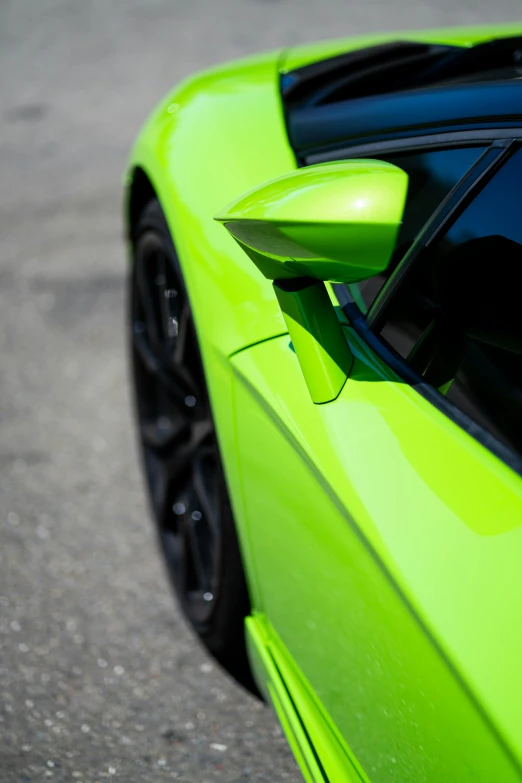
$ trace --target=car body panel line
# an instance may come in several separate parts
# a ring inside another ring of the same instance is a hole
[[[282,724],[297,761],[306,779],[310,778],[313,783],[370,783],[368,779],[341,737],[308,685],[292,663],[283,645],[264,616],[258,612],[246,619],[245,625],[249,653],[256,662],[256,670],[261,691],[271,700]]]
[[[254,342],[244,346],[232,352],[228,357],[230,359],[239,354],[257,345],[285,336],[289,332],[285,331],[282,331],[279,333]]]
[[[376,550],[318,467],[310,458],[299,441],[247,377],[232,363],[233,376],[240,382],[290,445],[334,506],[365,548],[412,618],[441,658],[456,681],[504,752],[522,779],[522,766],[516,754],[479,699],[470,687],[443,647],[389,569],[381,556]],[[246,522],[248,528],[248,514]]]

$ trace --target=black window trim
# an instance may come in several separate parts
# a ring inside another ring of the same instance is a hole
[[[471,418],[436,389],[425,382],[394,349],[386,344],[376,332],[382,325],[389,305],[413,266],[423,253],[447,228],[450,221],[454,222],[497,172],[522,144],[522,135],[495,141],[485,151],[442,203],[420,233],[373,303],[365,318],[349,295],[345,284],[334,284],[333,289],[338,301],[351,326],[376,355],[400,378],[463,430],[515,472],[522,477],[522,458]]]
[[[408,252],[401,261],[397,269],[401,269],[408,259],[414,260],[415,255],[424,247],[424,240],[427,233],[437,230],[443,219],[465,198],[480,178],[484,170],[489,171],[489,166],[497,161],[502,155],[502,150],[510,147],[518,138],[522,138],[522,128],[515,138],[510,131],[508,136],[503,136],[495,140],[484,139],[482,144],[477,140],[476,145],[485,147],[480,155],[446,196],[420,231]],[[438,141],[438,137],[429,137],[428,141],[419,147],[413,148],[408,143],[408,139],[397,140],[397,144],[392,146],[387,143],[372,151],[381,155],[391,153],[429,151],[462,147],[466,148],[473,147],[475,143],[469,144],[469,136],[465,134],[458,134],[461,139],[461,144],[456,144],[454,140],[446,145],[441,145]],[[377,307],[391,279],[396,277],[396,271],[385,284],[366,314],[363,314],[370,325],[374,328],[375,321],[380,317],[380,311]],[[353,154],[344,159],[359,158],[354,149]],[[346,284],[341,285],[348,291]],[[484,146],[487,141],[489,146]]]
[[[421,254],[433,243],[464,210],[494,175],[509,159],[522,140],[511,137],[494,141],[479,157],[439,206],[418,234],[411,247],[402,259],[372,304],[366,316],[366,322],[373,331],[379,330],[386,315],[386,311],[392,299]]]
[[[395,138],[386,140],[347,146],[326,152],[311,155],[306,158],[304,166],[322,163],[361,158],[371,158],[372,154],[376,155],[429,151],[434,147],[438,149],[481,146],[483,144],[491,144],[498,141],[511,140],[522,136],[522,127],[512,128],[467,130],[450,132],[433,132],[413,138],[400,135]]]

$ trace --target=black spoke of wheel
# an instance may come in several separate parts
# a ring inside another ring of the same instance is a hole
[[[165,262],[163,266],[164,271],[157,281],[160,285],[160,289],[159,293],[160,297],[164,339],[163,350],[169,361],[173,361],[179,343],[180,321],[180,308],[184,308],[184,301],[179,292],[179,285],[173,274],[172,270]]]
[[[195,495],[200,506],[210,532],[213,537],[217,538],[220,532],[219,515],[219,503],[217,503],[215,488],[209,489],[204,463],[205,457],[202,458],[195,458],[193,466],[193,484]]]
[[[189,327],[190,309],[187,301],[185,302],[181,311],[178,327],[178,336],[174,356],[174,362],[178,365],[185,359],[185,352]]]
[[[199,520],[194,518],[194,512],[189,515],[184,524],[185,540],[189,551],[185,554],[190,554],[197,582],[197,587],[202,594],[209,593],[211,589],[209,574],[208,552],[204,552],[204,543],[200,534],[199,525]]]
[[[143,310],[145,331],[146,330],[149,342],[157,348],[161,345],[162,337],[162,326],[160,305],[161,305],[158,294],[158,287],[155,281],[158,277],[157,270],[157,253],[155,253],[150,264],[139,264],[136,271],[137,293],[139,300]]]
[[[167,451],[175,447],[176,443],[180,441],[183,437],[188,437],[190,432],[190,425],[185,421],[175,422],[171,417],[165,416],[160,416],[156,418],[143,419],[141,423],[141,431],[143,442],[145,446],[156,451]]]
[[[201,390],[191,374],[185,367],[166,361],[164,357],[158,354],[149,340],[145,330],[140,328],[139,320],[134,330],[134,344],[137,352],[148,372],[157,376],[159,381],[165,386],[167,391],[174,397],[180,406],[192,407],[187,403],[197,402]]]
[[[155,495],[157,504],[155,506],[160,517],[167,523],[171,510],[168,506],[173,487],[179,484],[183,476],[194,462],[200,446],[209,436],[213,430],[213,423],[209,420],[205,420],[181,427],[177,432],[173,432],[171,438],[165,438],[165,442],[160,442],[160,438],[152,425],[147,422],[141,422],[141,431],[143,443],[148,450],[153,463],[157,488]],[[189,436],[182,439],[182,435]]]
[[[158,374],[162,372],[162,363],[160,357],[156,354],[152,348],[149,337],[146,331],[147,327],[144,321],[136,320],[134,324],[133,339],[134,347],[148,372],[152,374]]]
[[[154,281],[156,288],[156,292],[161,325],[160,340],[160,349],[163,353],[168,351],[169,344],[173,336],[172,331],[171,316],[170,316],[168,299],[166,293],[169,287],[167,283],[167,271],[163,252],[158,252],[157,256],[156,269],[157,273]]]
[[[193,423],[190,427],[190,437],[176,448],[175,452],[169,457],[167,457],[167,462],[182,462],[185,464],[192,464],[200,447],[213,431],[213,422],[209,419],[204,419]]]

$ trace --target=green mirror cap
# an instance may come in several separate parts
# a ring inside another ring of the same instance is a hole
[[[387,266],[393,252],[402,218],[408,187],[408,174],[392,164],[374,160],[352,160],[332,163],[319,164],[299,169],[254,189],[226,207],[215,219],[224,225],[268,279],[304,277],[343,282],[355,282],[382,272]]]

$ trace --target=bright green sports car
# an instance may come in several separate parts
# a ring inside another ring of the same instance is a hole
[[[164,554],[182,607],[204,644],[234,677],[274,705],[306,781],[393,783],[515,783],[522,775],[522,24],[499,28],[409,33],[338,41],[271,54],[208,71],[177,87],[151,115],[132,151],[126,182],[126,223],[132,259],[130,315],[137,418],[147,480]]]

